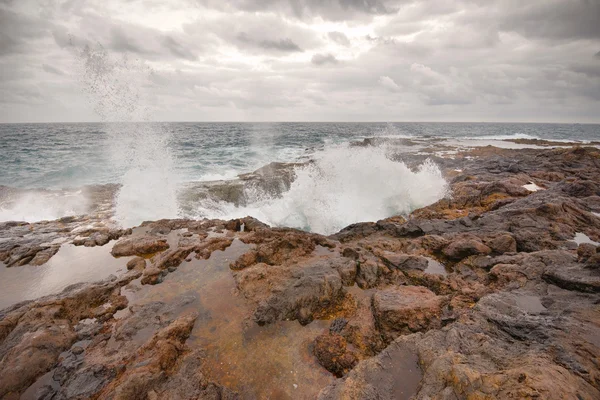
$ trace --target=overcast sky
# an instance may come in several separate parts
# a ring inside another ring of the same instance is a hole
[[[501,121],[600,122],[600,0],[230,0],[0,0],[0,122],[97,121],[111,116],[99,115],[98,99],[112,90],[112,103],[129,102],[148,111],[146,115],[155,120],[213,121]],[[101,53],[105,70],[91,74],[85,57]]]

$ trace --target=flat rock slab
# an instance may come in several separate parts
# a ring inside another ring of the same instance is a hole
[[[547,268],[543,275],[543,279],[564,289],[592,293],[600,293],[600,271],[581,268],[580,266],[562,267],[555,267]]]

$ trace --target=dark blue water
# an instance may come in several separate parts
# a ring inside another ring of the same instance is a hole
[[[439,137],[448,138],[483,138],[500,139],[514,137],[585,141],[600,140],[600,125],[561,124],[425,123],[156,123],[151,128],[165,136],[179,176],[186,181],[221,179],[233,178],[239,173],[253,170],[272,161],[295,161],[327,146],[371,136],[405,136],[419,138]],[[79,123],[75,124],[0,124],[0,185],[29,188],[51,188],[76,187],[86,184],[119,182],[127,166],[117,165],[111,157],[120,134],[125,139],[129,128],[124,126]],[[116,138],[106,133],[117,130]],[[136,129],[144,129],[145,125],[136,125]]]

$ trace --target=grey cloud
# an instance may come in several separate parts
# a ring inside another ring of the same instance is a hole
[[[194,54],[187,48],[179,42],[174,39],[170,36],[165,36],[163,40],[163,44],[174,56],[192,61],[198,59],[197,55]]]
[[[302,50],[298,45],[288,38],[280,39],[279,40],[267,39],[260,40],[254,39],[244,32],[242,32],[237,35],[237,40],[245,44],[256,46],[261,48],[285,52],[301,52]]]
[[[49,24],[39,19],[26,16],[0,7],[0,56],[12,53],[23,53],[27,52],[27,48],[32,40],[40,39],[45,35]]]
[[[238,13],[234,19],[224,13],[208,19],[199,18],[182,26],[183,31],[187,40],[200,42],[214,54],[219,54],[221,48],[235,46],[239,52],[253,55],[262,54],[273,58],[285,57],[290,53],[310,50],[320,46],[324,43],[321,36],[309,27],[269,13]]]
[[[600,39],[600,2],[592,0],[549,0],[537,3],[530,7],[518,8],[507,16],[501,25],[501,28],[514,30],[528,36],[555,39]]]
[[[339,62],[338,61],[335,56],[329,53],[327,54],[316,54],[312,57],[311,62],[316,65],[332,64],[336,64]]]
[[[42,69],[47,72],[53,74],[63,76],[65,75],[65,73],[59,69],[50,65],[46,64],[42,64]]]
[[[335,42],[341,45],[346,46],[350,46],[350,42],[348,38],[345,34],[341,32],[334,31],[328,33],[328,37]]]
[[[553,40],[600,39],[600,2],[593,0],[542,0],[528,1],[525,5],[520,2],[507,0],[471,0],[471,12],[463,14],[458,20],[463,22],[474,23],[480,26],[494,26],[501,31],[514,32],[529,38]]]
[[[273,49],[285,52],[299,52],[304,51],[300,47],[289,38],[277,40],[263,40],[257,43],[259,46],[266,49]]]
[[[396,12],[397,8],[394,1],[372,0],[257,0],[236,0],[230,1],[225,4],[219,0],[199,0],[199,3],[209,7],[222,8],[231,8],[251,12],[276,12],[291,17],[301,19],[308,19],[320,17],[326,20],[342,20],[352,18],[361,18],[389,14]]]
[[[574,73],[583,74],[589,77],[594,78],[600,78],[600,65],[593,61],[589,63],[578,63],[571,65],[568,69]]]
[[[33,114],[39,121],[94,117],[93,107],[87,106],[75,57],[83,48],[101,43],[110,58],[136,60],[153,69],[135,84],[156,118],[168,120],[222,119],[227,120],[271,119],[310,120],[317,115],[324,120],[355,120],[418,119],[457,120],[490,119],[495,120],[536,119],[597,121],[600,104],[600,41],[594,19],[598,20],[597,0],[450,0],[443,2],[428,0],[367,1],[315,0],[174,0],[168,3],[154,0],[118,1],[71,0],[62,2],[33,0],[0,1],[1,98],[0,121],[26,119]],[[161,20],[155,12],[173,12]],[[178,16],[192,5],[185,17]]]
[[[129,52],[143,54],[147,54],[151,52],[146,49],[133,38],[128,36],[120,27],[112,27],[110,34],[110,41],[108,47],[116,51],[121,52]]]
[[[101,44],[111,51],[122,53],[131,53],[149,59],[157,60],[162,59],[177,59],[196,60],[201,50],[201,45],[185,43],[176,39],[172,35],[166,34],[158,30],[120,23],[118,25],[112,21],[107,21],[96,16],[87,16],[86,27],[81,27],[73,33],[61,26],[56,27],[52,32],[53,39],[60,48],[82,48],[87,45]]]

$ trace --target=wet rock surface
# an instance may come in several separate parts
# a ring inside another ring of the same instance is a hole
[[[99,226],[83,229],[79,219],[38,223],[5,223],[0,226],[0,254],[7,267],[47,262],[56,247],[68,242],[85,246],[106,246],[123,266],[123,273],[101,282],[72,285],[59,294],[16,304],[0,312],[0,398],[97,399],[208,399],[303,398],[338,399],[442,399],[495,398],[600,399],[600,271],[599,266],[600,216],[600,150],[589,148],[505,150],[485,146],[439,162],[451,183],[452,195],[406,216],[352,225],[329,237],[285,228],[271,228],[250,217],[229,221],[164,220],[146,223],[130,232]],[[407,164],[422,162],[416,155],[404,154]],[[532,191],[524,187],[532,183],[543,189]],[[247,179],[262,180],[270,171]],[[578,244],[574,238],[584,235],[587,241]]]

